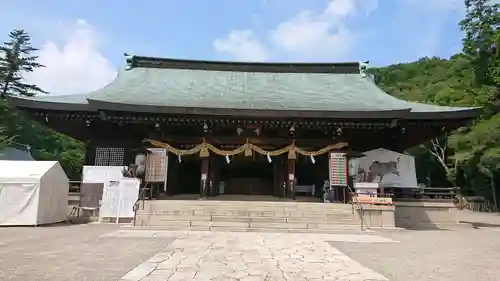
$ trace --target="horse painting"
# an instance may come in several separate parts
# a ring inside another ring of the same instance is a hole
[[[382,182],[385,175],[392,174],[399,176],[399,172],[398,167],[400,160],[399,156],[396,161],[382,162],[378,161],[374,161],[369,168],[369,174],[373,175],[372,176],[371,178],[372,182],[378,175],[379,179],[379,182]]]

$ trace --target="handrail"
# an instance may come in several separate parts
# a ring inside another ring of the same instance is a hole
[[[144,196],[145,188],[141,188],[139,192],[138,197],[134,203],[133,208],[134,215],[133,220],[133,225],[134,227],[136,225],[136,221],[137,211],[141,200],[142,202],[142,209],[144,209]]]
[[[355,192],[352,188],[351,186],[347,185],[348,188],[350,193],[351,193],[351,198],[352,214],[354,214],[355,213],[354,208],[354,204],[358,205],[360,220],[360,225],[361,231],[364,231],[364,212],[362,204],[358,201],[353,199],[356,197]]]

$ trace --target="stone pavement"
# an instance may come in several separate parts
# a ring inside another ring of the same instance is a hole
[[[365,266],[375,270],[392,281],[500,281],[500,228],[490,228],[480,229],[466,229],[447,231],[400,231],[376,233],[396,240],[400,243],[356,243],[330,242],[331,245]]]
[[[105,225],[89,224],[87,225],[61,225],[46,227],[0,227],[0,280],[11,281],[115,281],[119,279],[130,270],[168,245],[173,240],[140,238],[134,239],[110,239],[100,238],[101,235],[120,229],[118,225]]]
[[[326,241],[371,242],[397,242],[392,240],[373,235],[323,234],[248,233],[226,232],[171,232],[136,230],[122,230],[103,236],[108,237],[124,238],[128,237],[175,238],[174,242],[166,248],[122,277],[121,281],[198,280],[225,280],[229,281],[238,280],[245,281],[284,280],[350,280],[354,281],[377,280],[387,280],[385,277],[361,265],[330,245]]]
[[[360,234],[301,234],[279,233],[177,232],[138,230],[112,225],[89,224],[85,225],[65,225],[50,227],[0,228],[0,280],[69,281],[116,281],[123,277],[138,280],[164,280],[193,277],[197,280],[207,280],[215,270],[224,271],[234,268],[227,277],[221,276],[212,280],[237,280],[231,277],[241,273],[248,280],[273,280],[267,274],[278,274],[274,280],[305,280],[322,280],[324,273],[332,273],[325,280],[334,280],[338,277],[345,280],[438,281],[500,281],[500,268],[496,261],[500,260],[500,227],[486,227],[479,229],[460,229],[449,231],[377,231]],[[208,269],[193,276],[186,273],[197,269],[199,265]],[[256,277],[250,274],[266,273],[265,276]],[[484,225],[497,225],[491,222]]]

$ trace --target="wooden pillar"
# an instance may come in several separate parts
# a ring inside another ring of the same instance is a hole
[[[278,196],[281,197],[286,197],[288,193],[287,190],[287,167],[284,157],[276,157],[278,158],[277,169],[278,177],[277,181],[278,187]]]
[[[279,161],[277,158],[275,162],[274,160],[272,165],[273,167],[273,196],[278,197],[280,196],[280,192],[279,192],[281,184],[280,185],[279,176]]]
[[[209,196],[216,196],[217,188],[218,188],[217,179],[218,177],[216,172],[217,172],[216,158],[215,157],[211,155],[209,158],[209,167],[210,167],[208,175],[208,192]]]
[[[84,161],[84,165],[91,165],[91,166],[95,165],[95,158],[96,148],[95,144],[91,141],[89,141],[85,146],[85,152]]]
[[[295,196],[296,198],[295,191],[295,159],[287,159],[287,167],[288,173],[287,178],[289,193],[289,197],[293,199],[295,202]]]
[[[208,179],[209,173],[209,159],[208,157],[205,157],[201,158],[201,169],[200,188],[200,197],[203,198],[207,197],[208,193],[208,185],[209,177]]]

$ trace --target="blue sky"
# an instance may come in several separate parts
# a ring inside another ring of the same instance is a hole
[[[117,68],[123,67],[123,53],[128,52],[140,55],[211,60],[284,61],[351,61],[370,60],[373,65],[384,65],[415,60],[423,56],[436,56],[447,57],[461,50],[462,34],[457,24],[464,15],[463,0],[248,0],[176,1],[172,0],[154,1],[107,0],[63,1],[3,0],[3,8],[0,12],[0,35],[4,40],[9,31],[15,28],[23,28],[31,34],[35,46],[41,48],[40,59],[47,68],[27,76],[28,80],[41,84],[50,91],[58,94],[63,93],[83,92],[101,87],[113,79]]]

